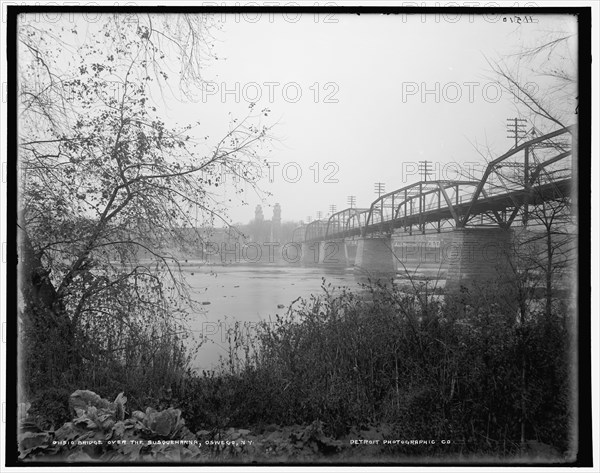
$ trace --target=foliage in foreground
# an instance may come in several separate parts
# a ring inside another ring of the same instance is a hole
[[[287,427],[276,431],[272,429],[263,436],[254,435],[248,429],[234,429],[191,432],[186,426],[179,409],[169,408],[159,411],[150,407],[144,412],[134,411],[127,416],[125,405],[127,398],[121,392],[112,403],[90,391],[77,390],[69,396],[69,408],[74,417],[57,429],[40,430],[33,415],[29,415],[22,424],[19,439],[20,459],[26,461],[62,460],[68,462],[175,462],[208,461],[216,459],[239,459],[243,455],[261,456],[267,459],[284,455],[298,457],[321,453],[334,453],[340,451],[341,443],[324,435],[322,423],[318,421],[306,426]]]
[[[128,413],[124,410],[122,395],[113,404],[83,390],[70,396],[68,413],[77,415],[55,430],[64,421],[65,411],[60,392],[54,394],[56,402],[38,403],[30,408],[30,419],[38,424],[21,438],[21,456],[27,460],[53,455],[72,461],[247,461],[314,460],[314,455],[352,455],[369,450],[375,459],[475,457],[530,458],[532,450],[538,451],[540,461],[567,461],[575,455],[570,435],[569,320],[558,300],[549,318],[544,306],[522,314],[520,301],[509,299],[496,288],[443,301],[419,289],[408,292],[392,285],[372,285],[361,295],[323,283],[323,294],[290,306],[287,313],[261,325],[256,333],[248,333],[238,324],[231,329],[230,357],[223,361],[221,371],[186,377],[174,384],[168,404]],[[105,444],[98,446],[55,445],[50,442],[71,439],[138,440],[190,440],[188,445]],[[436,439],[435,446],[391,445],[376,447],[351,447],[351,439]],[[45,410],[61,420],[43,428],[38,414]],[[72,400],[79,396],[85,399],[83,407]],[[452,442],[441,446],[443,438]]]
[[[75,413],[73,419],[56,430],[39,431],[34,422],[28,421],[24,423],[20,438],[20,459],[41,459],[49,455],[56,455],[68,461],[107,461],[127,459],[131,461],[149,459],[154,460],[177,461],[197,455],[199,451],[187,443],[182,446],[159,442],[163,440],[194,440],[194,436],[186,427],[179,410],[171,408],[159,411],[149,407],[145,412],[133,411],[129,417],[125,417],[125,404],[127,399],[121,392],[112,404],[91,391],[79,390],[70,395],[69,402],[70,411]]]
[[[264,423],[287,425],[323,421],[327,435],[340,439],[353,429],[386,423],[392,425],[394,438],[452,439],[452,451],[492,454],[519,454],[530,441],[538,442],[570,455],[570,436],[569,321],[559,301],[549,318],[543,309],[520,314],[518,301],[508,299],[498,287],[473,294],[465,291],[459,300],[436,301],[421,290],[404,292],[397,286],[373,285],[367,297],[323,284],[324,293],[289,309],[287,314],[262,325],[256,334],[249,333],[239,326],[233,328],[231,351],[220,376],[206,376],[189,380],[177,394],[179,403],[189,421],[206,426],[252,425]]]
[[[188,97],[203,90],[200,68],[212,47],[209,40],[214,21],[207,15],[158,15],[147,13],[130,22],[124,15],[101,14],[83,29],[78,21],[41,22],[20,14],[16,31],[20,49],[18,65],[19,91],[18,265],[20,394],[27,400],[40,396],[46,388],[72,391],[79,388],[103,390],[109,396],[124,390],[139,407],[162,395],[157,388],[172,383],[185,370],[186,356],[181,349],[190,317],[198,309],[176,256],[198,247],[209,236],[203,230],[227,219],[227,204],[212,193],[223,184],[222,170],[234,170],[239,180],[229,188],[237,194],[244,193],[244,182],[257,191],[255,178],[263,162],[263,147],[268,141],[268,127],[262,124],[269,110],[255,111],[252,104],[246,117],[226,117],[216,137],[199,123],[165,123],[166,108],[177,89]],[[182,70],[169,80],[175,58],[182,59]]]

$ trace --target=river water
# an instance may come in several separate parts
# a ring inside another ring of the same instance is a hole
[[[334,286],[344,286],[354,289],[360,288],[353,275],[352,268],[326,271],[322,268],[310,267],[265,265],[218,265],[212,266],[190,263],[182,269],[193,289],[193,298],[202,305],[202,313],[195,313],[189,325],[197,342],[201,336],[204,341],[197,352],[192,366],[197,369],[215,369],[218,365],[220,356],[226,357],[228,353],[227,329],[237,321],[246,329],[251,330],[258,321],[267,321],[274,318],[276,314],[283,315],[291,303],[299,297],[308,298],[312,294],[322,293],[323,277]]]

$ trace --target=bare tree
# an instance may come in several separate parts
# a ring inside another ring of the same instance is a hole
[[[550,390],[556,395],[557,386],[553,382],[563,361],[547,362],[546,373],[532,373],[528,366],[527,347],[534,333],[528,322],[539,295],[539,285],[544,289],[544,332],[547,339],[552,340],[551,330],[562,330],[564,320],[558,322],[555,316],[559,314],[554,305],[559,287],[574,274],[577,240],[576,217],[576,190],[571,183],[577,176],[577,73],[575,44],[577,39],[576,32],[570,30],[568,24],[564,28],[545,34],[542,40],[532,45],[525,45],[519,52],[499,60],[487,60],[495,79],[515,100],[516,116],[526,119],[530,124],[519,144],[525,147],[522,152],[494,169],[496,179],[494,184],[500,191],[508,193],[516,189],[524,190],[522,199],[513,199],[513,207],[509,215],[490,215],[499,225],[508,226],[520,219],[523,225],[516,234],[511,261],[514,270],[520,316],[518,320],[518,337],[521,355],[521,385],[520,390],[521,420],[521,447],[525,449],[529,416],[528,381],[535,376],[545,377]],[[531,146],[524,146],[526,142],[561,129],[569,129],[567,133]],[[488,162],[492,162],[492,153],[487,149]],[[548,355],[554,349],[547,346]]]
[[[244,119],[232,119],[227,133],[215,141],[206,136],[198,123],[169,128],[160,116],[171,99],[192,96],[203,87],[202,66],[212,53],[208,39],[214,26],[210,17],[186,15],[145,16],[104,15],[82,35],[82,22],[42,27],[24,17],[19,23],[19,203],[20,281],[25,341],[22,351],[26,370],[40,374],[32,384],[58,382],[58,372],[70,374],[75,382],[86,370],[108,360],[140,367],[149,362],[139,357],[141,345],[154,346],[149,353],[157,353],[156,340],[180,340],[186,333],[185,319],[194,304],[174,250],[200,244],[196,215],[199,209],[204,222],[227,221],[226,209],[217,192],[224,171],[237,174],[241,181],[254,185],[263,144],[269,139],[268,128],[260,122],[269,110],[255,111],[252,106]],[[174,89],[169,70],[179,63],[180,72]],[[56,338],[52,343],[41,343],[49,332]]]
[[[578,93],[577,88],[577,54],[576,50],[577,34],[573,29],[575,22],[562,25],[560,29],[545,33],[540,37],[538,36],[533,44],[524,44],[520,51],[496,60],[486,59],[493,74],[492,78],[514,98],[516,111],[520,116],[528,118],[533,126],[532,130],[541,134],[573,124],[577,114]]]

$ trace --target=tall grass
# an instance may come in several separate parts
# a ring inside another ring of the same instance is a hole
[[[558,312],[550,324],[543,314],[532,312],[524,319],[519,318],[514,305],[498,287],[477,294],[463,293],[460,300],[438,301],[420,286],[408,292],[390,284],[370,284],[361,296],[324,282],[320,294],[291,306],[286,313],[260,325],[255,334],[242,333],[240,325],[231,327],[230,352],[219,375],[202,376],[192,381],[179,394],[186,418],[201,427],[232,425],[245,426],[267,423],[287,425],[322,421],[328,434],[340,437],[355,428],[382,423],[392,424],[400,438],[452,439],[454,446],[464,452],[506,454],[518,452],[524,440],[535,440],[565,451],[569,448],[568,340],[565,316]]]

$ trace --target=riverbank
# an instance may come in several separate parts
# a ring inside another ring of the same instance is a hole
[[[558,304],[550,319],[542,312],[531,312],[524,321],[517,317],[518,301],[512,300],[495,287],[480,293],[463,292],[458,300],[443,300],[416,290],[410,295],[395,285],[373,285],[366,288],[368,298],[347,289],[323,281],[321,291],[297,302],[266,321],[258,321],[252,334],[244,334],[241,324],[233,324],[223,346],[227,353],[217,369],[183,373],[158,399],[143,401],[135,399],[123,410],[137,438],[194,440],[191,450],[172,454],[183,460],[239,462],[322,461],[362,458],[419,459],[418,463],[447,459],[487,458],[518,462],[538,456],[545,462],[562,461],[574,452],[570,399],[570,375],[569,316]],[[84,436],[91,426],[102,437],[119,422],[105,425],[97,411],[72,422]],[[135,455],[152,455],[152,450],[136,449]],[[155,458],[167,455],[162,445]],[[99,393],[110,399],[118,393]]]

